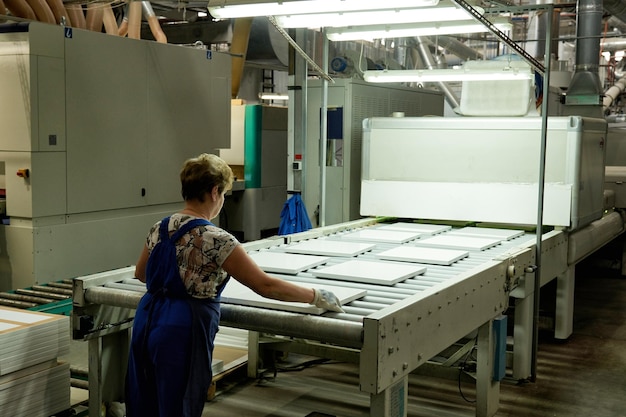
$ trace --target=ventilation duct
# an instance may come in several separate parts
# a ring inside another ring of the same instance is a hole
[[[565,105],[584,106],[600,106],[602,102],[602,90],[599,75],[600,38],[602,27],[603,4],[601,0],[579,0],[577,7],[577,35],[575,71],[569,86],[565,101]],[[579,115],[580,109],[577,109]]]

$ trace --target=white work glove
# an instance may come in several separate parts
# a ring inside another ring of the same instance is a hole
[[[332,311],[337,312],[343,313],[344,311],[341,307],[341,303],[335,294],[330,291],[322,289],[314,289],[315,293],[314,300],[309,304],[315,305],[316,307]]]

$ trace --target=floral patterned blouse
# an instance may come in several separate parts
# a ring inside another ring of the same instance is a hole
[[[197,298],[216,298],[218,287],[227,279],[228,275],[221,267],[223,263],[239,243],[235,237],[226,231],[214,225],[203,225],[192,229],[181,238],[176,244],[176,252],[180,275],[189,294]],[[182,225],[197,218],[186,214],[175,213],[171,215],[168,227],[170,237]],[[151,229],[146,242],[150,253],[159,241],[159,229],[161,222],[159,221]]]

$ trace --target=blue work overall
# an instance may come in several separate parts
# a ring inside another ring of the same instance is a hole
[[[189,295],[180,276],[176,255],[175,243],[188,231],[200,225],[212,225],[207,220],[199,219],[186,223],[170,237],[168,233],[169,217],[162,220],[160,227],[160,241],[153,249],[149,257],[146,270],[147,293],[143,296],[138,306],[134,320],[126,384],[126,417],[200,417],[212,378],[211,366],[214,338],[218,330],[220,315],[219,295],[227,282],[221,284],[216,299],[196,299]]]

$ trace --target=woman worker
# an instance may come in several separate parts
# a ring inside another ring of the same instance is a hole
[[[200,417],[211,381],[211,363],[214,339],[218,329],[220,314],[220,295],[230,275],[264,297],[291,302],[304,302],[333,311],[342,312],[340,302],[332,292],[299,286],[270,276],[263,272],[232,235],[209,222],[218,215],[224,203],[225,193],[232,187],[233,175],[229,166],[219,157],[207,153],[185,161],[180,176],[184,208],[155,224],[151,229],[136,266],[135,276],[147,284],[147,292],[139,303],[133,325],[126,386],[126,405],[127,417]]]

